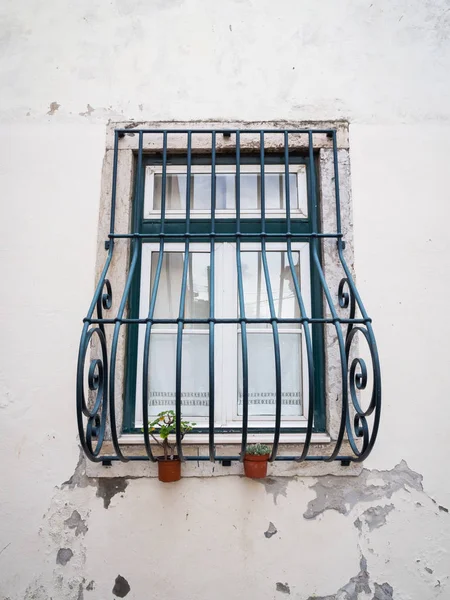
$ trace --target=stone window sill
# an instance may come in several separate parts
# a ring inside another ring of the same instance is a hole
[[[268,464],[268,477],[323,476],[323,475],[346,476],[358,476],[362,470],[362,464],[353,462],[348,466],[342,466],[339,461],[328,462],[311,460],[300,462],[279,460]],[[135,478],[140,477],[157,478],[157,466],[154,462],[143,460],[125,462],[113,461],[111,466],[105,466],[100,463],[87,462],[86,473],[89,477],[114,477]],[[230,466],[225,466],[219,461],[213,462],[202,460],[188,460],[182,466],[182,477],[196,477],[243,476],[243,465],[237,461],[233,461]],[[120,441],[121,447],[125,455],[138,455],[147,456],[141,435],[122,435]],[[227,456],[238,455],[240,451],[240,436],[236,434],[221,435],[221,443],[216,445],[217,455]],[[204,456],[208,453],[205,449],[207,442],[207,435],[196,435],[195,440],[191,438],[189,442],[183,443],[183,451],[186,456]],[[308,456],[329,454],[331,440],[328,434],[314,434]],[[287,433],[280,444],[278,456],[300,455],[302,451],[302,445],[299,441],[299,434],[289,436],[295,439],[297,443],[289,443]],[[274,437],[269,435],[257,435],[257,442],[270,443]],[[104,442],[102,454],[114,453],[111,442]],[[343,442],[341,455],[350,454],[349,443]],[[249,435],[249,442],[253,441]]]

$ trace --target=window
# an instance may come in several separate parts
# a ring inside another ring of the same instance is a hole
[[[123,129],[114,131],[114,143],[104,164],[112,177],[112,188],[104,184],[111,202],[106,264],[98,272],[99,282],[84,325],[80,347],[77,386],[78,420],[81,442],[90,459],[103,461],[102,446],[113,445],[107,460],[143,460],[124,450],[123,434],[138,436],[149,459],[154,459],[148,437],[141,432],[147,419],[168,408],[197,423],[195,435],[206,437],[210,455],[190,458],[220,460],[217,447],[238,434],[240,442],[233,460],[239,460],[249,436],[269,436],[273,441],[271,460],[362,460],[371,451],[378,430],[380,397],[380,371],[371,322],[363,306],[344,255],[343,228],[349,230],[348,204],[340,205],[339,159],[348,177],[347,150],[339,148],[338,139],[346,129],[231,130]],[[311,452],[311,444],[321,433],[333,441],[327,453]],[[295,441],[302,445],[293,455],[278,445]],[[178,452],[182,454],[181,434],[177,434]]]
[[[307,231],[311,226],[307,184],[308,158],[299,154],[291,156],[287,166],[281,153],[271,153],[265,158],[263,188],[260,157],[252,153],[241,157],[238,177],[235,154],[229,153],[214,157],[214,169],[209,155],[192,155],[189,162],[186,154],[167,155],[165,161],[155,155],[144,157],[140,175],[143,179],[143,207],[137,210],[140,232],[156,235],[170,226],[171,236],[164,243],[143,239],[139,271],[132,293],[131,318],[148,319],[152,294],[156,287],[152,318],[160,322],[152,325],[146,355],[144,326],[128,342],[129,363],[137,362],[136,368],[130,367],[125,432],[140,432],[144,422],[142,402],[136,401],[147,377],[148,413],[149,417],[176,407],[177,369],[177,347],[181,349],[180,379],[182,415],[198,424],[196,431],[208,431],[210,412],[210,373],[214,380],[214,426],[218,431],[241,432],[245,405],[249,431],[273,433],[275,429],[277,390],[273,327],[270,306],[272,301],[277,331],[281,388],[281,416],[284,431],[305,431],[308,417],[308,379],[307,350],[295,284],[301,289],[306,313],[311,315],[312,297],[309,241],[300,237],[290,242],[291,268],[286,245],[286,207],[288,199],[290,225]],[[239,302],[238,259],[241,265],[243,313],[248,320],[245,329],[247,383],[244,390],[241,313]],[[317,327],[315,352],[317,371],[323,370],[323,335]],[[313,424],[315,431],[324,431],[324,403],[317,402]],[[262,218],[270,236],[265,243],[266,279],[261,241]],[[237,219],[249,236],[237,242]],[[187,260],[184,306],[180,308],[185,260]],[[211,252],[211,233],[213,228],[221,228]],[[321,298],[317,297],[315,316],[321,317]],[[186,206],[189,194],[189,224],[186,230]],[[210,334],[209,321],[211,314],[217,322]],[[184,317],[180,336],[177,327],[180,315]],[[211,286],[214,290],[214,305],[211,313]],[[237,210],[237,185],[239,189],[239,205]],[[213,259],[214,280],[210,277]],[[186,238],[190,244],[186,253]]]
[[[210,311],[209,274],[211,257],[208,244],[191,244],[189,250],[185,310],[186,319],[204,321],[199,323],[188,323],[183,327],[182,350],[182,397],[183,415],[206,427],[209,410],[209,333],[208,320]],[[281,360],[282,392],[282,416],[290,424],[304,425],[305,407],[303,399],[307,394],[307,374],[306,355],[292,277],[284,244],[268,243],[267,248],[267,260],[277,317],[298,321],[293,323],[280,323],[279,330]],[[215,326],[216,426],[239,426],[242,419],[242,354],[241,329],[237,323]],[[248,324],[247,329],[249,391],[249,416],[253,425],[269,425],[275,414],[276,387],[272,329],[269,322]],[[164,410],[175,409],[177,325],[173,324],[155,324],[150,347],[149,366],[149,415],[155,415]],[[182,244],[167,244],[164,252],[154,315],[156,319],[166,319],[176,321],[179,310],[185,249]],[[270,320],[270,312],[259,243],[242,244],[241,253],[245,313],[249,318]],[[217,243],[215,251],[215,286],[216,318],[238,320],[238,300],[236,262],[236,243]],[[159,244],[143,244],[142,251],[139,318],[145,319],[148,314],[151,294],[155,286],[155,277],[159,256]],[[293,244],[292,252],[297,278],[304,286],[304,294],[310,311],[309,270],[309,249],[307,243]],[[142,389],[144,342],[145,330],[140,328],[138,340],[137,390]],[[137,402],[135,425],[142,428],[142,405]]]
[[[190,189],[190,209],[192,218],[211,218],[211,166],[203,164],[191,166]],[[226,218],[235,217],[236,213],[235,191],[236,185],[236,165],[219,164],[215,168],[215,199],[216,205],[215,214],[216,218]],[[240,187],[241,217],[259,217],[261,213],[261,179],[260,166],[255,164],[242,164],[240,171]],[[286,203],[285,174],[283,165],[270,164],[265,166],[265,213],[267,218],[279,217],[285,219]],[[166,174],[166,218],[186,218],[186,165],[167,165]],[[306,166],[299,164],[289,164],[290,203],[291,215],[299,218],[307,218],[307,199]],[[161,218],[162,178],[162,165],[153,165],[146,168],[144,211],[144,219]]]

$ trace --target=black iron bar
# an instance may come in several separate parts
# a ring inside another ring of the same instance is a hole
[[[210,237],[210,234],[206,233],[151,233],[131,233],[129,234],[111,234],[107,237],[114,239],[143,238],[175,238],[179,239],[190,238],[188,239],[202,238],[206,239]],[[322,238],[341,238],[343,234],[329,233],[299,233],[291,232],[289,237],[297,239]],[[214,237],[217,239],[224,238],[261,238],[261,233],[234,233],[230,231],[230,233],[224,233],[216,232]],[[286,238],[286,234],[281,233],[266,233],[262,237],[269,238]],[[168,219],[169,223],[172,220]]]
[[[210,134],[214,132],[217,134],[225,134],[223,133],[235,134],[238,132],[242,134],[256,134],[260,135],[261,131],[260,129],[239,129],[235,128],[221,129],[216,129],[206,128],[204,129],[189,129],[190,134]],[[164,129],[133,129],[115,129],[118,134],[134,134],[141,132],[144,134],[161,134]],[[309,134],[310,129],[287,129],[289,134]],[[322,134],[331,135],[335,129],[318,129],[313,131],[316,134]],[[284,130],[274,129],[265,129],[264,134],[283,134]],[[171,129],[170,134],[182,134],[186,135],[187,129]]]
[[[367,410],[362,411],[351,389],[351,394],[353,405],[356,411],[356,419],[359,421],[364,444],[360,450],[355,444],[349,414],[347,414],[347,437],[358,462],[363,461],[370,453],[376,440],[378,432],[381,412],[381,370],[376,341],[371,323],[354,281],[343,253],[344,247],[342,239],[338,239],[337,245],[339,258],[345,273],[352,297],[357,304],[362,316],[365,321],[366,329],[357,328],[363,335],[369,347],[372,363],[374,381],[371,401]],[[337,229],[341,234],[340,191],[338,153],[336,132],[333,132],[333,158],[335,190]],[[346,342],[346,351],[347,361],[349,360],[351,344],[355,333],[352,329],[357,319],[353,319],[348,328]],[[374,417],[370,439],[368,435],[366,417],[374,412]],[[353,359],[350,374],[356,363]],[[353,385],[352,376],[351,377],[351,386]]]
[[[194,462],[198,461],[202,462],[210,460],[208,456],[188,455],[184,457],[184,461],[190,461]],[[227,460],[234,462],[240,462],[240,456],[232,455],[230,456],[216,455],[215,460],[219,462]],[[96,457],[94,462],[118,461],[119,457],[112,455],[102,455],[104,456]],[[277,457],[273,460],[283,462],[287,461],[292,462],[297,460],[297,457],[293,455],[277,455]],[[325,455],[312,455],[306,457],[305,460],[314,462],[319,461],[325,461],[328,457]],[[335,461],[348,462],[357,462],[353,456],[346,456],[344,455],[335,457]],[[148,457],[145,455],[136,455],[134,456],[129,456],[128,459],[138,461],[148,461]]]
[[[237,276],[240,324],[241,328],[242,377],[242,393],[243,397],[241,450],[240,453],[240,461],[244,460],[246,450],[248,433],[248,354],[247,331],[245,317],[245,300],[243,284],[241,253],[241,176],[240,135],[238,131],[236,134],[236,167],[235,190],[236,216],[236,256]]]
[[[145,447],[150,460],[155,461],[151,448],[148,426],[148,400],[150,348],[151,331],[156,304],[164,256],[164,237],[162,236],[160,242],[158,261],[155,273],[148,314],[148,320],[146,324],[143,359],[143,394],[142,398],[143,418],[143,430]],[[167,160],[167,132],[163,131],[163,156],[162,175],[161,198],[161,224],[160,228],[161,234],[164,234],[166,198],[166,182]]]
[[[210,460],[214,462],[215,458],[214,436],[215,414],[215,366],[214,335],[215,295],[215,243],[214,239],[215,233],[216,191],[216,177],[215,173],[216,165],[216,133],[212,132],[212,139],[211,166],[211,214],[210,257],[209,288],[209,454]]]
[[[122,318],[126,308],[133,278],[139,258],[142,240],[136,239],[133,242],[133,247],[132,258],[129,271],[118,312],[118,320],[115,324],[111,346],[110,368],[109,397],[111,436],[114,448],[121,461],[125,462],[129,460],[121,451],[118,438],[115,408],[115,379],[117,352]],[[136,186],[136,202],[133,227],[136,232],[138,229],[139,217],[139,209],[142,205],[143,190],[142,189],[142,168],[143,146],[143,135],[140,131],[139,136],[139,147],[137,161]]]
[[[312,323],[325,324],[332,324],[336,323],[347,324],[361,324],[370,323],[372,319],[350,319],[337,317],[335,318],[311,318],[306,317],[302,318],[275,318],[277,323],[294,324]],[[95,324],[98,323],[113,324],[117,322],[131,324],[144,324],[148,322],[159,325],[164,324],[178,324],[179,319],[122,318],[106,319],[85,318],[84,322]],[[213,322],[217,324],[231,324],[235,323],[260,324],[271,324],[275,319],[267,318],[214,318]],[[208,324],[211,319],[183,319],[184,324]]]
[[[285,173],[286,218],[287,251],[290,270],[294,285],[295,293],[303,323],[302,322],[307,354],[308,370],[308,425],[303,449],[298,461],[303,461],[307,456],[312,436],[313,426],[315,395],[314,372],[314,362],[312,340],[309,321],[305,319],[307,314],[292,256],[292,247],[291,240],[289,236],[291,228],[291,208],[289,170],[289,134],[285,130],[284,145]],[[303,410],[304,408],[305,400],[302,396]],[[314,168],[314,165],[310,165],[309,168]]]
[[[348,407],[347,360],[345,350],[345,343],[337,312],[323,272],[322,267],[318,253],[317,240],[312,240],[313,263],[317,271],[322,288],[330,311],[332,315],[338,341],[341,361],[342,396],[341,419],[340,425],[334,449],[330,456],[327,460],[331,461],[335,459],[339,452],[343,441],[345,431]],[[316,184],[313,137],[313,132],[309,131],[309,157],[310,161],[309,178],[311,192],[313,209],[312,214],[312,226],[315,231],[318,227],[318,200]]]
[[[186,237],[185,244],[184,259],[180,300],[177,328],[176,365],[176,387],[175,394],[176,430],[176,443],[178,455],[180,460],[184,460],[182,449],[182,425],[181,421],[182,417],[181,397],[182,381],[182,351],[183,331],[185,320],[185,311],[186,291],[189,261],[189,237]],[[187,131],[187,161],[186,184],[186,219],[185,231],[188,236],[190,229],[190,213],[191,191],[191,172],[192,150],[192,131]]]
[[[110,235],[114,234],[115,222],[115,216],[117,189],[118,158],[118,153],[119,133],[116,129],[114,136],[114,145],[113,168],[112,182],[111,199],[111,204],[110,227]]]
[[[270,313],[274,347],[275,375],[276,405],[275,412],[275,429],[272,449],[269,461],[273,461],[277,454],[281,425],[282,397],[280,345],[277,319],[272,290],[266,252],[265,228],[266,224],[265,205],[265,156],[264,139],[265,131],[260,131],[260,176],[261,180],[260,185],[261,211],[261,258],[262,260]]]

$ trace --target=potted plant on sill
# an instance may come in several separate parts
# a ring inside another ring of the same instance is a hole
[[[269,457],[271,452],[270,447],[264,444],[259,443],[247,446],[244,458],[244,471],[246,476],[250,478],[257,478],[255,479],[265,478],[267,474],[267,466]]]
[[[158,477],[161,482],[169,482],[178,481],[181,477],[181,462],[179,458],[175,453],[176,449],[176,442],[169,442],[169,436],[175,436],[176,432],[176,413],[172,410],[167,410],[158,414],[156,418],[148,423],[148,429],[149,433],[157,444],[163,449],[165,455],[156,457],[158,468]],[[181,421],[181,439],[183,439],[186,433],[192,430],[196,423],[190,423],[187,421]]]

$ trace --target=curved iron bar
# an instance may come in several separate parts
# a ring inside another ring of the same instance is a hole
[[[161,224],[160,231],[161,235],[158,260],[149,307],[148,316],[149,321],[147,322],[145,332],[143,360],[143,394],[142,398],[143,418],[143,432],[145,448],[148,456],[152,462],[156,462],[156,459],[152,453],[148,428],[148,387],[148,383],[150,352],[150,338],[157,298],[162,268],[164,253],[164,238],[166,202],[166,183],[167,161],[167,131],[163,131],[163,154],[161,198]]]
[[[212,151],[211,154],[211,226],[210,249],[210,261],[209,284],[210,295],[209,300],[209,455],[211,462],[215,461],[214,431],[215,427],[215,354],[214,346],[215,346],[214,328],[215,300],[215,226],[216,200],[216,133],[213,132],[211,138]]]
[[[182,365],[182,345],[186,295],[187,280],[189,261],[189,251],[190,243],[189,239],[190,229],[190,207],[191,185],[192,144],[192,134],[190,130],[187,133],[187,158],[186,181],[186,226],[185,230],[186,234],[185,241],[184,260],[182,278],[177,329],[176,362],[176,395],[175,399],[176,419],[176,443],[179,460],[185,461],[182,449],[182,434],[181,411]]]
[[[123,462],[127,462],[130,459],[124,455],[121,450],[118,438],[115,405],[115,375],[118,344],[121,325],[130,292],[131,286],[141,250],[142,240],[138,238],[133,238],[133,253],[129,271],[119,307],[115,324],[111,346],[109,393],[109,399],[111,435],[113,446],[119,459]],[[139,142],[138,159],[136,179],[136,205],[134,211],[134,230],[138,232],[138,215],[141,204],[142,193],[141,186],[142,155],[143,153],[143,135],[141,131],[139,134]]]
[[[332,316],[337,336],[341,361],[342,393],[342,407],[340,424],[334,448],[329,457],[325,459],[328,463],[334,460],[339,454],[343,441],[346,427],[348,407],[347,360],[345,349],[345,343],[340,322],[334,304],[322,267],[318,254],[317,243],[317,238],[313,237],[311,242],[313,258],[313,263],[317,271],[322,288],[330,311]],[[314,232],[318,230],[318,205],[316,187],[314,154],[313,141],[313,132],[310,130],[308,134],[309,148],[309,160],[310,164],[309,173],[309,179],[314,206],[312,215]]]
[[[381,409],[381,371],[376,342],[370,321],[367,317],[363,325],[350,323],[347,328],[346,345],[347,364],[351,364],[348,371],[349,376],[350,398],[355,414],[352,427],[350,415],[348,415],[346,427],[349,442],[358,462],[366,458],[372,449],[378,433]],[[368,367],[365,360],[359,356],[353,358],[350,363],[351,353],[357,334],[361,334],[368,347],[370,354],[373,378],[372,388],[368,407],[364,410],[361,406],[358,397],[358,393],[366,389],[369,377]],[[346,262],[340,259],[347,276],[341,280],[339,288],[340,298],[347,296],[349,301],[340,304],[342,308],[347,308],[350,304],[350,318],[354,318],[356,307],[363,313],[364,308],[358,297],[354,294],[355,287]],[[371,432],[370,433],[367,418],[373,414],[374,418]],[[362,446],[360,450],[356,444],[354,437],[362,439]],[[344,294],[343,289],[346,284],[349,291]]]
[[[373,372],[373,383],[370,403],[366,411],[363,411],[359,403],[356,390],[361,391],[366,388],[368,379],[367,367],[365,361],[358,357],[354,358],[350,366],[349,374],[350,378],[350,394],[355,413],[353,424],[356,437],[363,439],[362,448],[358,449],[354,440],[350,419],[348,417],[346,426],[348,439],[356,458],[355,462],[362,462],[370,453],[376,440],[378,432],[381,412],[381,370],[377,346],[371,322],[357,289],[343,253],[345,245],[341,237],[337,241],[338,256],[346,276],[341,280],[338,291],[339,303],[342,309],[350,306],[350,320],[355,319],[356,304],[365,322],[365,328],[349,323],[346,336],[346,344],[347,366],[349,360],[353,340],[358,331],[362,334],[369,348]],[[337,233],[341,235],[340,193],[339,166],[336,131],[332,131],[336,211]],[[369,433],[367,417],[374,413],[374,417],[371,434]],[[344,292],[344,285],[348,285],[349,293]]]
[[[139,241],[134,241],[134,246],[132,260],[129,272],[122,297],[118,312],[117,320],[114,327],[113,336],[111,346],[110,370],[109,389],[109,406],[110,414],[111,436],[113,445],[119,459],[123,462],[126,462],[130,459],[124,455],[121,450],[117,432],[117,425],[115,407],[115,377],[117,354],[118,344],[122,318],[124,313],[129,294],[134,273],[138,260],[140,245]]]
[[[100,461],[99,455],[105,436],[108,399],[108,362],[105,331],[104,327],[102,309],[109,310],[112,305],[112,290],[110,282],[106,278],[112,259],[114,247],[114,239],[109,240],[109,251],[84,323],[80,341],[77,366],[76,389],[77,421],[80,443],[87,456],[93,461]],[[85,362],[90,340],[95,333],[99,338],[102,351],[102,360],[96,359],[91,362],[88,379],[88,384],[91,391],[97,391],[97,395],[92,412],[87,410],[84,391],[84,374]],[[119,133],[116,129],[114,137],[113,164],[111,199],[110,234],[114,234],[115,222],[115,211],[117,188],[118,158],[118,149]],[[92,316],[96,308],[99,326],[90,330]],[[83,415],[87,417],[88,421],[85,435]],[[97,437],[96,448],[92,448],[92,437]],[[101,417],[97,416],[101,406],[102,410]],[[102,293],[106,284],[106,294]]]
[[[241,152],[240,143],[240,133],[236,131],[236,178],[235,182],[236,188],[236,261],[238,290],[239,310],[239,314],[241,330],[242,373],[242,389],[243,399],[242,430],[240,458],[241,463],[244,459],[247,445],[248,433],[248,352],[245,304],[243,285],[242,265],[241,258],[241,193],[240,184],[241,184],[240,171]]]
[[[107,411],[108,391],[108,361],[105,332],[103,322],[90,330],[92,316],[96,308],[98,320],[102,321],[103,317],[102,308],[109,310],[112,304],[112,291],[110,282],[106,277],[112,258],[113,244],[111,244],[108,255],[84,323],[80,341],[77,366],[76,387],[77,421],[80,443],[87,456],[93,461],[101,460],[97,458],[101,450],[105,436]],[[90,365],[88,379],[89,390],[96,393],[93,409],[89,410],[86,403],[84,387],[84,376],[85,364],[90,341],[94,334],[98,337],[102,352],[102,359],[92,359]],[[95,436],[97,440],[96,448],[92,448],[92,440]],[[86,430],[83,416],[88,419]],[[106,294],[101,295],[106,284]],[[98,414],[101,408],[101,416]]]
[[[274,348],[275,372],[276,405],[275,416],[275,428],[272,450],[269,460],[270,463],[276,458],[279,442],[281,426],[282,398],[281,369],[281,359],[280,344],[278,326],[268,265],[266,251],[265,226],[266,226],[265,203],[265,162],[264,131],[260,132],[260,177],[261,221],[261,256],[263,268],[270,314],[272,329]]]
[[[295,293],[299,308],[301,318],[305,318],[307,314],[293,260],[292,251],[291,228],[290,184],[289,173],[289,146],[288,139],[289,133],[285,130],[284,138],[285,185],[286,207],[286,218],[287,252],[290,270],[294,285]],[[306,434],[302,452],[298,458],[298,462],[304,461],[308,453],[311,442],[313,427],[315,395],[314,372],[314,366],[312,340],[309,322],[304,322],[302,325],[305,337],[305,343],[307,352],[308,370],[308,388],[309,392],[308,407],[308,421]]]

